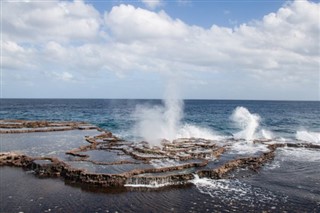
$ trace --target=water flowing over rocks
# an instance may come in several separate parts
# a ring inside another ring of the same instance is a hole
[[[262,144],[266,146],[268,151],[264,152],[259,152],[253,156],[236,156],[227,160],[223,160],[219,161],[221,157],[228,155],[231,144],[238,141],[233,139],[224,139],[227,141],[217,141],[198,138],[182,138],[171,141],[163,140],[160,146],[152,146],[147,142],[143,141],[138,143],[131,142],[123,140],[113,135],[112,133],[86,123],[80,122],[57,122],[37,121],[3,120],[0,123],[0,134],[6,134],[29,133],[43,132],[93,129],[98,130],[100,134],[93,136],[85,136],[84,138],[87,143],[70,150],[65,150],[65,154],[70,158],[67,160],[63,160],[57,157],[47,156],[29,156],[14,150],[0,153],[0,166],[8,166],[21,167],[32,171],[36,176],[43,177],[60,177],[69,182],[105,187],[134,186],[152,186],[156,187],[174,184],[184,184],[193,179],[196,175],[201,178],[204,177],[213,179],[232,178],[229,174],[233,171],[242,168],[247,168],[252,171],[258,172],[260,168],[268,162],[274,160],[276,149],[285,147],[316,149],[320,149],[320,145],[309,143],[290,142],[286,143],[269,140],[255,140],[253,144]],[[91,172],[90,167],[95,167],[102,168],[103,172]],[[88,165],[87,169],[77,165]],[[211,168],[209,164],[215,165]],[[112,168],[115,172],[110,172]]]

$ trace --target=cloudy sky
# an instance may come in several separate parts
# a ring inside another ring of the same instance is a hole
[[[167,84],[174,82],[180,90],[183,98],[196,99],[316,100],[320,100],[320,1],[297,0],[293,1],[236,1],[156,0],[62,1],[55,0],[39,1],[10,1],[2,0],[1,5],[1,90],[3,98],[162,98]]]

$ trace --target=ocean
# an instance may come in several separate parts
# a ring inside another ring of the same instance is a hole
[[[216,180],[196,178],[188,184],[170,186],[155,188],[141,187],[119,188],[95,188],[64,182],[58,178],[54,179],[50,178],[39,179],[33,176],[30,172],[15,168],[7,167],[0,167],[1,212],[47,212],[51,211],[64,212],[220,212],[259,212],[263,211],[274,212],[284,211],[295,212],[320,212],[320,154],[319,149],[295,148],[283,148],[277,150],[275,159],[256,172],[243,175],[235,174],[235,178]],[[136,142],[143,140],[155,141],[160,138],[174,139],[178,137],[202,137],[217,140],[221,138],[236,138],[250,141],[261,138],[283,142],[305,143],[320,144],[320,101],[256,101],[234,100],[187,100],[176,102],[157,100],[85,99],[1,99],[1,119],[45,120],[52,121],[85,121],[112,132],[117,136],[126,140]],[[251,146],[233,146],[236,152],[250,153]],[[1,137],[1,151],[5,150],[5,138]]]
[[[261,118],[260,127],[270,129],[277,137],[294,137],[297,131],[304,130],[314,132],[319,132],[320,126],[320,102],[316,101],[257,101],[223,100],[184,100],[182,123],[186,123],[208,128],[218,134],[227,135],[232,135],[238,130],[230,117],[235,109],[239,106],[245,107],[252,113],[258,114]],[[130,132],[135,124],[134,112],[138,106],[156,106],[163,105],[162,100],[129,100],[115,99],[111,100],[107,99],[1,99],[1,119],[16,119],[39,120],[64,121],[85,121],[111,131],[121,136],[130,136]]]

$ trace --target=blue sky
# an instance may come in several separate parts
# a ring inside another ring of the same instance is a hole
[[[319,74],[319,54],[320,44],[319,13],[319,1],[186,1],[182,0],[126,1],[53,1],[1,1],[1,10],[2,62],[1,66],[2,80],[2,98],[162,98],[168,84],[176,84],[182,98],[197,99],[315,100],[320,100]]]
[[[280,0],[269,0],[256,1],[240,0],[234,1],[222,0],[188,1],[190,0],[180,1],[171,0],[169,1],[161,1],[160,5],[151,10],[156,11],[165,10],[168,15],[173,18],[177,18],[191,25],[196,25],[208,28],[215,24],[222,26],[236,26],[235,22],[240,23],[245,23],[255,19],[260,19],[268,13],[277,11],[286,1]],[[117,6],[120,3],[129,4],[146,9],[151,9],[141,1],[111,1],[98,0],[94,1],[84,1],[91,4],[102,13],[107,10],[110,10],[113,6]]]

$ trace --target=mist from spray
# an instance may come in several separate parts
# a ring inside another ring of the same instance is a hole
[[[251,114],[247,108],[243,107],[237,107],[234,111],[231,117],[231,119],[243,130],[239,132],[235,134],[234,133],[234,138],[239,139],[244,139],[247,141],[252,141],[255,137],[255,133],[257,129],[259,126],[260,116],[256,114]]]
[[[183,112],[184,105],[179,92],[176,82],[172,81],[167,84],[165,95],[163,102],[163,106],[137,106],[134,115],[136,122],[134,129],[135,135],[141,137],[152,145],[160,145],[161,140],[164,139],[171,141],[178,138],[188,138],[192,137],[210,139],[217,139],[218,137],[211,130],[193,125],[189,124],[182,124]]]
[[[171,140],[175,139],[176,134],[180,125],[181,120],[183,116],[183,101],[179,98],[178,91],[177,87],[173,83],[169,83],[167,86],[163,102],[163,106],[152,106],[154,107],[146,106],[137,106],[136,110],[134,114],[136,120],[136,124],[134,129],[136,134],[153,145],[159,145],[160,141],[163,139]]]

